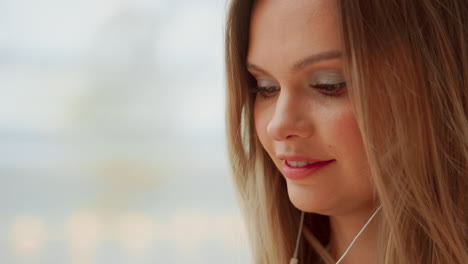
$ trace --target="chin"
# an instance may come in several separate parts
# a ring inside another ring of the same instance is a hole
[[[326,195],[323,191],[317,190],[312,190],[311,186],[299,185],[294,183],[288,182],[287,186],[288,194],[290,200],[293,205],[298,209],[305,212],[322,214],[327,215],[332,211],[330,202],[334,199],[328,195]]]

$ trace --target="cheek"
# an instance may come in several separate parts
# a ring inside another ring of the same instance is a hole
[[[371,201],[375,198],[373,195],[374,186],[366,153],[364,147],[360,130],[352,110],[346,110],[336,116],[330,128],[329,134],[334,138],[329,138],[330,142],[335,142],[332,146],[336,158],[338,162],[336,176],[335,180],[340,183],[335,191],[338,193],[342,193],[345,200],[353,201],[354,206],[368,206]]]
[[[269,154],[270,152],[271,141],[268,136],[267,132],[267,128],[270,118],[270,116],[267,110],[262,108],[261,110],[255,103],[254,108],[254,123],[256,132],[260,142]]]
[[[344,108],[332,115],[328,121],[328,125],[323,134],[327,137],[328,146],[331,147],[337,161],[340,161],[344,168],[356,172],[367,169],[367,159],[363,145],[362,137],[353,111],[349,105],[348,107]]]

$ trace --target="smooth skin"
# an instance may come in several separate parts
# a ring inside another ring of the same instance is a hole
[[[252,13],[247,66],[250,73],[257,81],[258,88],[254,106],[254,115],[256,132],[262,145],[282,174],[285,161],[280,159],[278,155],[298,155],[313,159],[335,161],[304,179],[294,180],[285,177],[290,200],[298,209],[330,216],[331,230],[331,254],[338,259],[378,205],[378,201],[373,195],[373,187],[361,136],[347,92],[353,88],[344,86],[343,65],[341,54],[342,49],[336,2],[331,0],[264,0],[256,2]],[[357,241],[342,263],[376,263],[376,239],[377,227],[375,218]]]

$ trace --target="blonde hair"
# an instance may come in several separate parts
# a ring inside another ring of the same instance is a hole
[[[345,73],[349,89],[349,94],[363,139],[365,150],[369,160],[371,175],[382,206],[379,228],[380,263],[390,264],[439,263],[468,263],[468,205],[467,201],[468,181],[468,66],[467,27],[468,1],[409,0],[377,1],[343,0],[338,4],[341,20]],[[235,0],[230,3],[226,31],[227,133],[229,155],[235,183],[249,235],[254,263],[283,264],[292,256],[301,213],[289,202],[285,182],[259,142],[253,124],[253,97],[247,89],[254,81],[246,70],[250,17],[253,1]],[[299,255],[300,263],[335,263],[324,247],[328,242],[330,229],[327,216],[307,213]]]

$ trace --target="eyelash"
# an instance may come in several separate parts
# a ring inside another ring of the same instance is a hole
[[[269,98],[275,96],[279,89],[277,86],[258,86],[250,89],[250,92],[255,94],[259,94],[264,98]]]
[[[342,83],[330,84],[320,84],[310,85],[311,88],[313,88],[327,92],[323,93],[324,95],[329,96],[336,96],[334,97],[344,94],[346,91],[346,82],[340,82]]]
[[[347,82],[340,82],[342,83],[332,84],[319,84],[309,85],[309,87],[322,91],[321,93],[325,96],[333,97],[337,97],[345,93],[346,83]],[[259,94],[265,99],[273,97],[279,92],[279,87],[275,86],[258,86],[250,89],[250,92],[255,94]]]

